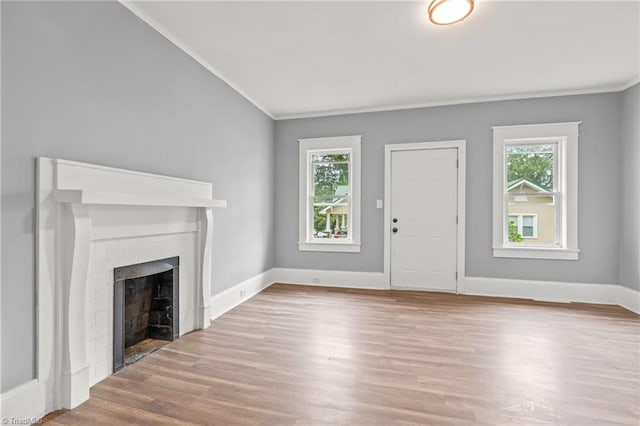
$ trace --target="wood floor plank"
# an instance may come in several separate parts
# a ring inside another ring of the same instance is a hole
[[[105,424],[309,425],[608,425],[640,425],[640,317],[619,307],[582,304],[559,304],[431,293],[334,289],[276,284],[214,321],[209,329],[188,334],[91,388],[91,399],[76,409],[52,417],[47,423],[64,425]]]

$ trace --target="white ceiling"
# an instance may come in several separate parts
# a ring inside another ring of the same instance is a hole
[[[546,1],[498,1],[476,0],[476,9],[466,21],[449,27],[438,27],[428,23],[426,17],[427,1],[419,2],[307,2],[136,1],[122,3],[275,119],[487,100],[620,90],[638,81],[640,73],[640,2]]]

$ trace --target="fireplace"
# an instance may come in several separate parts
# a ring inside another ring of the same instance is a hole
[[[165,259],[116,268],[114,270],[113,373],[153,352],[168,342],[179,337],[179,257]]]
[[[137,282],[138,278],[166,273],[160,286],[151,284],[151,299],[172,296],[171,304],[159,300],[152,312],[152,301],[139,303],[150,310],[135,315],[127,322],[137,333],[133,341],[143,336],[165,342],[195,329],[208,328],[212,313],[210,289],[211,281],[213,225],[213,209],[226,207],[226,201],[213,199],[210,183],[58,159],[39,158],[37,182],[37,279],[38,293],[36,386],[43,400],[33,401],[47,412],[62,408],[72,409],[89,398],[89,388],[125,365],[125,296],[127,279],[136,282],[129,291],[143,298],[149,295],[149,285]],[[120,292],[118,304],[114,305],[116,291]],[[165,258],[179,256],[179,269],[177,261]],[[114,280],[114,269],[118,269]]]

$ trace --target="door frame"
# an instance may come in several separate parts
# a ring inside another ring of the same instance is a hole
[[[451,140],[445,141],[393,144],[385,144],[384,218],[384,278],[387,288],[392,289],[391,282],[391,179],[391,156],[394,151],[411,151],[437,149],[458,149],[457,190],[457,213],[458,217],[457,230],[457,252],[456,256],[457,268],[456,293],[464,293],[465,261],[465,242],[466,238],[465,229],[466,161],[466,140]]]

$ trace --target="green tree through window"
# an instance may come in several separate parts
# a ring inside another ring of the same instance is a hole
[[[516,223],[512,220],[511,219],[508,223],[508,230],[509,234],[508,238],[509,242],[522,242],[523,240],[523,236],[518,233],[517,227]]]
[[[318,154],[313,155],[314,179],[314,196],[327,195],[335,195],[338,186],[343,185],[348,185],[349,154]]]
[[[520,179],[524,179],[546,190],[553,191],[555,145],[547,144],[537,144],[535,145],[513,145],[507,146],[507,182],[513,182]]]

